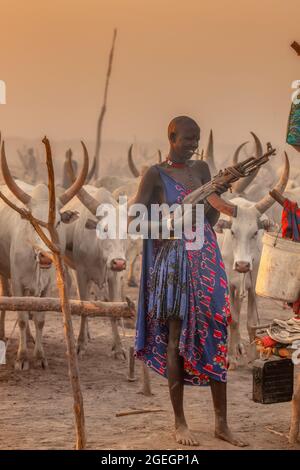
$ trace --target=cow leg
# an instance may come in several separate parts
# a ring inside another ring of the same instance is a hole
[[[138,287],[138,285],[137,281],[135,277],[135,267],[136,263],[139,258],[139,254],[136,254],[133,260],[130,260],[128,275],[128,286],[131,287]]]
[[[9,296],[9,289],[8,280],[2,276],[0,276],[0,296]],[[5,310],[2,310],[0,314],[0,340],[5,340]]]
[[[114,355],[115,359],[123,358],[126,359],[126,354],[124,349],[122,346],[122,344],[118,329],[117,319],[116,318],[112,318],[110,319],[111,323],[113,340],[112,350]]]
[[[237,290],[234,286],[230,286],[230,297],[231,309],[232,321],[230,325],[229,346],[229,369],[234,370],[237,368],[239,356],[243,353],[243,346],[241,342],[239,325],[240,319],[241,302]]]
[[[33,355],[34,357],[36,366],[40,366],[44,369],[48,367],[48,363],[46,358],[45,355],[42,342],[42,335],[45,322],[45,312],[37,312],[35,313],[34,314],[34,320],[36,332],[36,335],[34,351]]]
[[[17,358],[15,362],[15,370],[28,370],[29,368],[28,352],[27,345],[27,341],[26,330],[28,322],[28,312],[20,311],[18,313],[19,339],[19,345],[17,354]]]
[[[29,322],[29,320],[26,327],[26,334],[27,342],[30,343],[35,344],[35,340],[31,332]]]
[[[121,301],[122,290],[121,286],[122,280],[122,273],[111,272],[108,276],[108,280],[109,298],[110,301]],[[110,320],[111,322],[113,341],[112,349],[115,359],[123,358],[126,359],[126,354],[124,348],[123,350],[121,339],[119,334],[118,327],[117,319],[111,317]]]
[[[300,374],[298,374],[297,379],[296,385],[296,389],[294,392],[292,402],[292,412],[290,428],[289,437],[289,443],[294,445],[297,441],[299,435],[300,413]]]
[[[29,323],[29,312],[25,311],[18,311],[18,316],[19,338],[19,345],[17,354],[17,358],[15,362],[15,370],[29,370],[29,363],[27,343],[27,331],[29,328],[28,321]],[[27,289],[23,290],[23,288],[19,285],[12,285],[12,295],[17,296],[27,296],[30,294]]]
[[[26,336],[27,344],[30,343],[35,344],[35,340],[31,332],[30,327],[30,321],[28,321],[26,327]],[[30,296],[31,294],[30,289],[25,288],[24,291],[23,295],[26,296]],[[32,313],[30,313],[29,316],[29,320],[32,319]]]
[[[77,348],[77,353],[81,358],[85,353],[87,348],[88,340],[88,318],[82,315],[80,319],[80,329],[78,337]],[[80,300],[88,300],[89,296],[88,281],[87,277],[84,272],[77,271],[76,275],[77,279],[78,290],[79,292]]]
[[[1,311],[0,316],[0,340],[5,341],[5,311]]]
[[[253,289],[249,289],[248,292],[247,316],[247,327],[250,344],[249,355],[250,362],[253,362],[257,357],[257,353],[256,344],[254,343],[255,337],[255,331],[252,327],[256,324],[257,318],[257,316],[255,306],[255,293]]]

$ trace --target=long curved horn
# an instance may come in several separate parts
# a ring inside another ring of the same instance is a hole
[[[59,197],[60,201],[63,205],[67,204],[78,192],[85,182],[87,175],[88,171],[89,161],[87,149],[84,143],[81,141],[84,153],[84,162],[81,171],[76,179],[70,188],[69,188]]]
[[[205,154],[204,159],[208,164],[212,175],[215,175],[217,172],[214,160],[214,147],[213,132],[214,131],[210,130],[209,138],[207,148]]]
[[[12,176],[8,167],[7,161],[5,153],[5,145],[3,140],[2,144],[1,153],[1,168],[4,180],[6,184],[10,190],[22,203],[26,205],[30,203],[31,199],[31,197],[18,186]]]
[[[158,163],[162,163],[162,153],[160,149],[158,149]]]
[[[83,188],[81,188],[76,195],[82,204],[90,211],[92,215],[96,216],[98,205],[99,207],[99,202],[92,196]]]
[[[273,189],[277,190],[281,195],[285,190],[289,177],[290,166],[288,156],[286,152],[284,152],[285,159],[285,163],[283,171],[277,183]],[[268,194],[266,195],[259,201],[255,204],[256,209],[262,214],[272,206],[275,202],[275,200]]]
[[[245,191],[245,190],[250,184],[254,179],[258,173],[259,169],[259,166],[255,172],[254,172],[249,176],[245,178],[243,178],[232,185],[233,192],[239,194],[240,194]],[[255,143],[255,158],[260,158],[263,154],[263,150],[262,145],[259,139],[254,132],[251,131],[251,135],[253,136]]]
[[[263,147],[261,142],[257,136],[252,130],[251,132],[250,132],[254,139],[256,148],[256,158],[258,158],[262,156],[263,154]]]
[[[135,165],[133,161],[132,151],[133,147],[133,144],[131,144],[128,151],[128,165],[134,177],[139,177],[140,175],[140,173]]]
[[[238,147],[235,151],[233,157],[233,165],[236,165],[238,162],[239,156],[241,149],[250,141],[245,141],[247,142],[244,142],[238,146]]]
[[[82,186],[77,193],[76,195],[81,202],[92,214],[96,216],[97,208],[99,204],[96,199],[94,199]],[[69,153],[67,163],[68,161],[68,170],[70,178],[72,182],[75,182],[75,175],[74,170],[72,164],[72,158],[70,154]]]

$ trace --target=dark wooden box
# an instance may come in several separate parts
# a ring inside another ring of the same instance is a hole
[[[259,359],[254,361],[253,368],[253,398],[254,402],[266,404],[284,402],[292,401],[294,374],[294,367],[293,362],[289,359],[279,359],[275,357],[264,361]]]

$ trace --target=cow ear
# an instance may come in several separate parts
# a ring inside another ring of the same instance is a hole
[[[68,210],[61,213],[60,212],[61,217],[61,221],[66,224],[69,224],[75,222],[79,217],[79,213],[76,211],[75,211]]]
[[[94,220],[89,218],[89,220],[88,218],[85,224],[85,228],[89,230],[95,230],[97,226],[98,223],[99,222]]]
[[[214,227],[215,232],[219,233],[223,233],[223,229],[226,228],[230,228],[231,226],[231,222],[227,220],[223,219],[219,219],[217,223]]]

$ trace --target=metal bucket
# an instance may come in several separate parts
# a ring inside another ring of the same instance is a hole
[[[300,243],[285,239],[275,233],[269,233],[265,232],[262,240],[263,246],[257,278],[256,285],[256,291],[257,295],[271,298],[288,302],[293,302],[299,299],[300,293]]]

